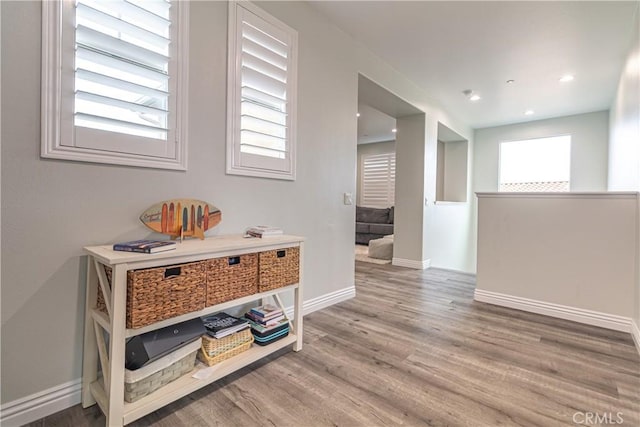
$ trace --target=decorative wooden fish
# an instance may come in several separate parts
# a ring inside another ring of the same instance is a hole
[[[203,201],[192,199],[172,199],[155,204],[141,214],[140,219],[147,227],[156,232],[168,235],[175,239],[178,237],[198,237],[204,240],[204,232],[216,226],[221,220],[221,211],[213,205]]]

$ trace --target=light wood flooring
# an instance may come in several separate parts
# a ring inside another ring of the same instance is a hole
[[[273,426],[309,427],[322,426],[558,426],[575,425],[574,420],[584,424],[586,413],[598,414],[600,423],[591,425],[606,425],[602,417],[609,421],[622,421],[624,426],[640,426],[640,360],[630,335],[472,301],[475,277],[434,269],[419,271],[385,265],[356,263],[357,298],[305,316],[305,347],[300,353],[284,350],[137,421],[132,426],[192,427],[197,426],[235,426],[250,427]],[[105,421],[96,406],[86,409],[76,406],[34,423],[29,426],[103,426]]]

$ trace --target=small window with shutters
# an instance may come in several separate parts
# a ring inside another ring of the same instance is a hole
[[[297,53],[297,32],[249,2],[230,2],[229,7],[229,45],[227,145],[227,173],[262,177],[295,180],[296,138],[295,132]]]
[[[395,193],[395,153],[385,153],[387,154],[366,155],[362,157],[361,174],[361,191],[359,205],[367,207],[389,207],[394,205]]]
[[[42,157],[171,169],[186,169],[186,134],[187,56],[188,2],[161,0],[125,0],[119,1],[78,0],[43,2],[43,75],[42,98],[43,128]]]

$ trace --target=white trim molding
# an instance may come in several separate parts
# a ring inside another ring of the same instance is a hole
[[[81,403],[81,378],[60,385],[5,404],[0,409],[0,424],[4,427],[19,427]],[[313,312],[352,298],[356,296],[355,285],[346,287],[303,302],[303,314],[307,315]],[[293,316],[293,306],[285,308],[288,316]]]
[[[431,264],[431,260],[429,259],[424,260],[420,261],[398,258],[394,257],[392,260],[392,265],[397,266],[423,270],[430,268]]]
[[[633,320],[631,322],[631,333],[637,350],[640,355],[640,328],[638,324]]]
[[[355,297],[356,293],[355,285],[353,285],[307,300],[303,302],[303,314],[307,315],[319,310]],[[293,314],[293,306],[290,306],[285,309],[287,316],[291,317]]]
[[[474,293],[474,300],[477,301],[539,314],[604,328],[628,333],[632,332],[632,320],[630,318],[599,312],[573,307],[556,304],[509,295],[476,289]]]
[[[479,198],[553,198],[568,199],[566,198],[591,199],[593,198],[598,199],[604,198],[613,199],[634,199],[638,197],[639,192],[629,191],[610,192],[476,192],[476,196]]]
[[[81,378],[71,381],[5,404],[1,406],[0,424],[5,427],[22,426],[73,406],[81,402]]]

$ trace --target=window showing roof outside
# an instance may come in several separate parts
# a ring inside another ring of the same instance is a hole
[[[571,135],[560,136],[526,140],[502,142],[500,146],[499,177],[499,192],[570,192],[570,169]]]

